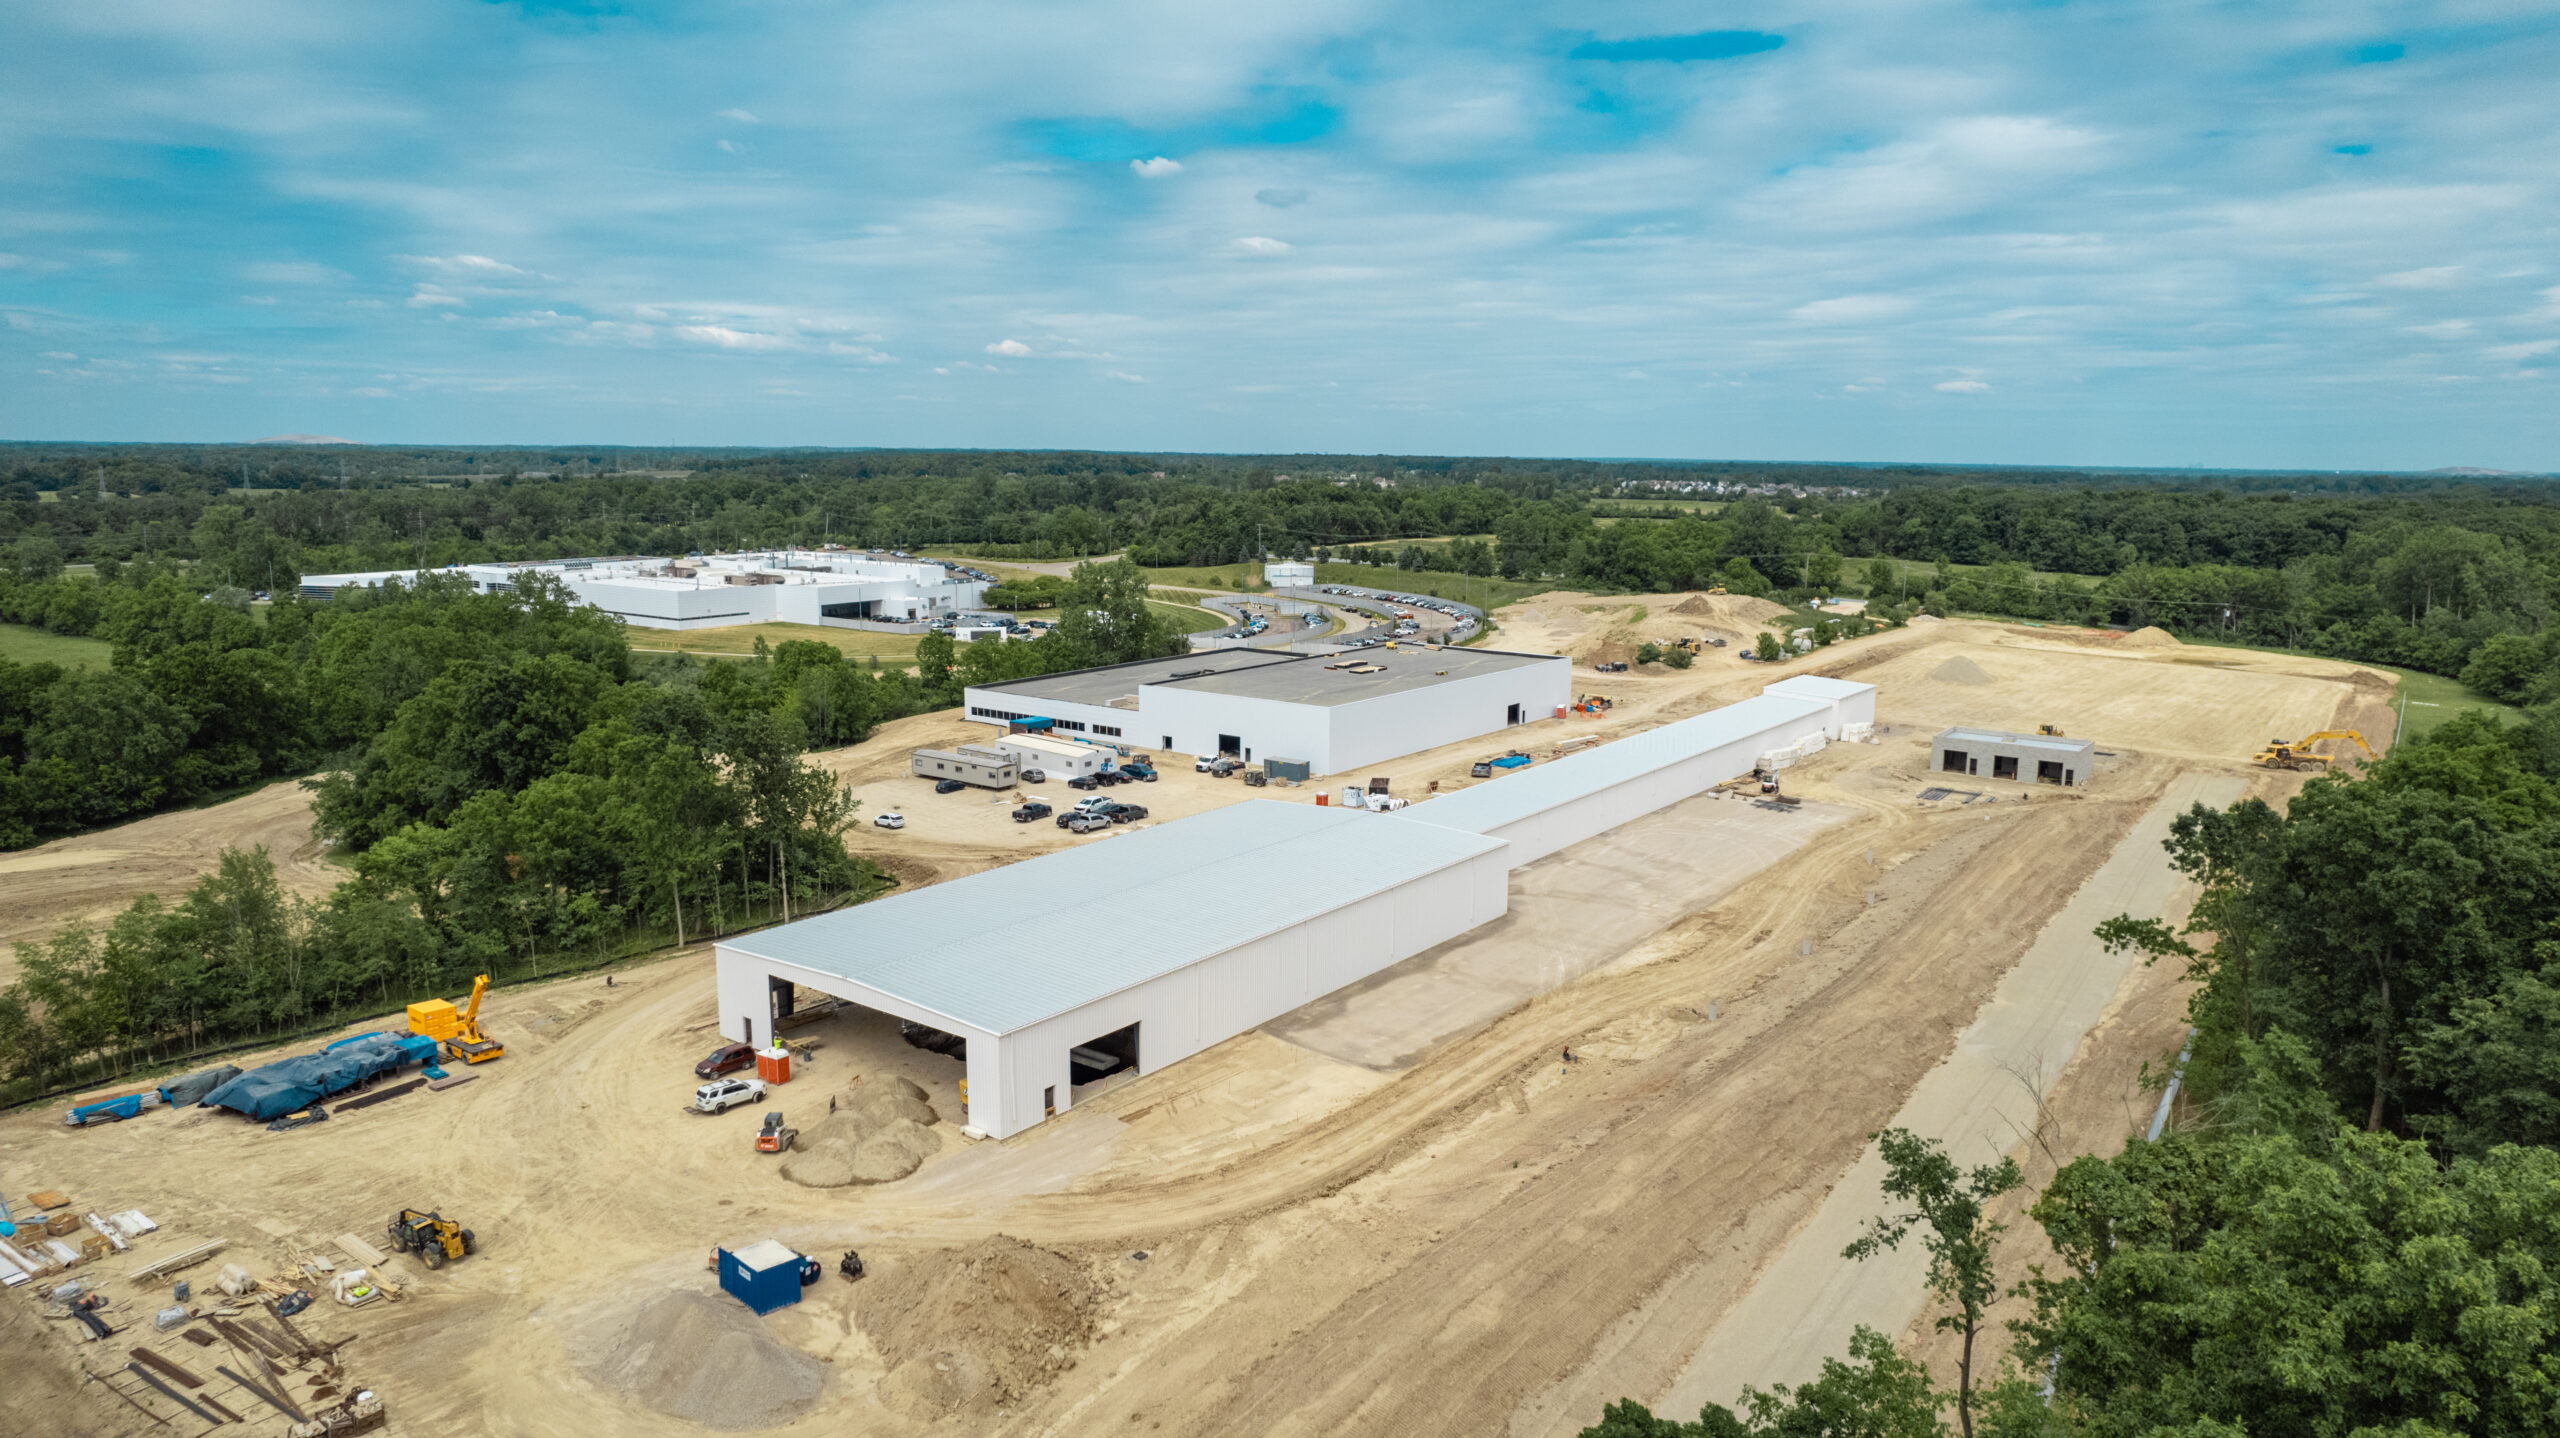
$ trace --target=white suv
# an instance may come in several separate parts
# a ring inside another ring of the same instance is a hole
[[[761,1102],[767,1092],[762,1079],[727,1078],[702,1085],[695,1092],[692,1106],[698,1113],[715,1114],[740,1105]]]

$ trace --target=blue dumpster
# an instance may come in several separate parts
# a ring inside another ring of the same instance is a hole
[[[799,1301],[802,1255],[770,1238],[732,1251],[724,1248],[718,1251],[718,1272],[721,1289],[738,1298],[759,1315]]]

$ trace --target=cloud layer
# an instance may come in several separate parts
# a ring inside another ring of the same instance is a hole
[[[1658,6],[1482,8],[1404,3],[1170,9],[1106,0],[1037,8],[975,0],[865,7],[278,7],[266,0],[200,0],[191,6],[22,6],[0,78],[0,437],[223,438],[306,430],[384,439],[1414,451],[2347,467],[2560,469],[2560,86],[2560,15],[2485,0],[2204,7],[1782,5],[1709,32],[1662,24]]]

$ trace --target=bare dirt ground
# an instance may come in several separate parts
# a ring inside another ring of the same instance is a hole
[[[319,898],[347,875],[312,838],[309,794],[295,781],[283,781],[221,804],[165,813],[95,833],[52,841],[28,850],[0,854],[0,987],[12,980],[16,970],[8,945],[39,942],[75,919],[102,925],[143,893],[155,893],[174,901],[194,880],[213,869],[223,848],[265,846],[276,864],[279,881],[292,893]]]
[[[1542,760],[1561,737],[1623,733],[1729,702],[1796,671],[1878,679],[1882,742],[1834,746],[1788,772],[1789,789],[1841,816],[1700,909],[1676,905],[1614,958],[1381,1070],[1257,1031],[1157,1073],[1090,1086],[1062,1119],[1005,1142],[969,1143],[955,1131],[957,1062],[904,1047],[886,1024],[847,1015],[808,1027],[823,1047],[771,1104],[805,1123],[854,1085],[910,1077],[943,1115],[941,1151],[901,1182],[816,1191],[791,1184],[750,1146],[754,1114],[685,1115],[691,1062],[715,1043],[709,955],[698,948],[622,972],[495,993],[485,1019],[510,1050],[461,1089],[409,1095],[282,1135],[202,1110],[70,1131],[50,1109],[0,1118],[0,1185],[66,1188],[81,1207],[142,1207],[166,1226],[160,1249],[228,1236],[262,1274],[282,1271],[283,1238],[375,1233],[401,1204],[436,1207],[476,1228],[480,1254],[413,1283],[400,1303],[313,1313],[393,1411],[393,1434],[702,1433],[576,1361],[662,1293],[707,1293],[710,1247],[772,1236],[827,1259],[854,1246],[875,1266],[859,1285],[829,1275],[757,1330],[824,1369],[813,1400],[757,1408],[772,1433],[1572,1433],[1610,1397],[1664,1393],[1723,1314],[1814,1213],[2067,900],[2180,775],[2239,775],[2279,793],[2298,781],[2245,766],[2267,723],[2315,728],[2372,707],[2347,665],[2149,649],[2065,631],[1954,623],[1892,632],[1770,667],[1712,656],[1687,673],[1598,676],[1616,710],[1519,731]],[[907,748],[969,733],[949,718],[911,720],[825,763],[910,818],[905,834],[865,830],[857,846],[921,881],[1078,840],[905,776]],[[2085,794],[2025,791],[1985,804],[1923,804],[1928,734],[1944,723],[2054,722],[2116,753]],[[2175,1032],[2175,976],[2136,971],[2052,1090],[2052,1149],[2110,1149],[2140,1110],[2128,1077]],[[15,1382],[0,1389],[0,1431],[154,1431],[112,1397]],[[1246,797],[1312,798],[1189,773],[1126,792],[1165,816]],[[1558,900],[1592,903],[1654,882],[1638,855],[1609,847]],[[1479,743],[1390,765],[1398,794],[1460,783]],[[69,1373],[84,1354],[57,1321],[18,1360]],[[1665,874],[1714,861],[1711,851],[1672,842],[1651,859]],[[108,1282],[127,1321],[163,1299],[121,1278]],[[1995,677],[1977,685],[1928,678],[1957,657]],[[714,1373],[686,1401],[722,1399]]]

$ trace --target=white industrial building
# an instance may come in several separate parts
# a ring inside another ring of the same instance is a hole
[[[1141,1073],[1184,1058],[1502,915],[1508,903],[1502,843],[1450,830],[1410,830],[1352,811],[1257,799],[717,944],[720,1029],[739,1042],[770,1042],[776,983],[803,986],[965,1038],[969,1126],[1001,1138],[1073,1106],[1070,1049],[1095,1043],[1127,1046]]]
[[[1273,561],[1265,563],[1263,576],[1266,584],[1272,588],[1311,587],[1315,584],[1315,565],[1301,561]]]
[[[719,1030],[732,1041],[768,1043],[796,985],[965,1039],[969,1127],[998,1138],[1016,1134],[1075,1103],[1074,1050],[1101,1048],[1150,1073],[1500,918],[1508,909],[1508,871],[1751,771],[1760,758],[1872,726],[1875,691],[1871,685],[1808,677],[1773,683],[1758,698],[1420,803],[1393,815],[1256,799],[717,944]]]
[[[785,549],[669,558],[627,556],[470,564],[427,570],[401,570],[305,576],[300,590],[305,597],[326,600],[345,587],[373,588],[392,578],[411,584],[428,575],[460,574],[482,593],[512,590],[519,576],[538,573],[557,579],[576,597],[637,627],[685,630],[773,622],[912,631],[980,606],[986,586],[931,561],[882,557],[847,551]]]
[[[1874,685],[1815,676],[1799,676],[1765,686],[1760,696],[1424,801],[1396,815],[1404,820],[1501,838],[1510,845],[1510,864],[1523,867],[1572,844],[1749,773],[1772,751],[1793,750],[1811,739],[1834,740],[1874,722]]]
[[[1340,773],[1557,714],[1571,700],[1571,662],[1563,656],[1401,645],[1337,655],[1303,655],[1271,650],[1213,651],[1029,678],[966,690],[963,709],[968,719],[1004,727],[1025,719],[1047,719],[1068,733],[1181,754],[1234,754],[1248,762],[1274,758],[1304,761],[1315,774]]]

